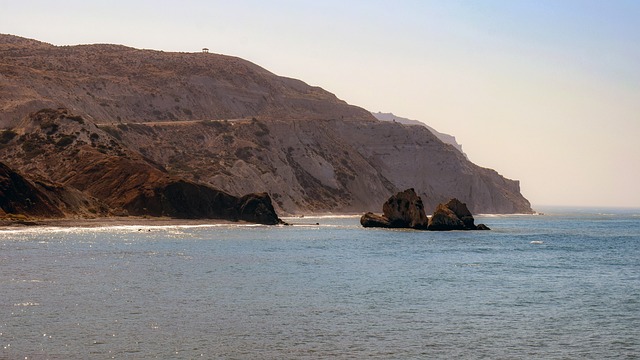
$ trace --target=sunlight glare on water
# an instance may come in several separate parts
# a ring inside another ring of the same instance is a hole
[[[501,216],[476,219],[494,229],[486,232],[427,232],[360,228],[357,217],[287,219],[305,225],[285,227],[228,225],[198,226],[9,229],[0,231],[0,286],[2,290],[0,309],[0,358],[16,359],[33,358],[254,358],[275,359],[324,358],[592,358],[640,356],[640,218],[632,215],[566,214],[555,216]]]

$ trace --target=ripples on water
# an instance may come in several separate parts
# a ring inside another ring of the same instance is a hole
[[[225,225],[219,226],[117,227],[103,228],[46,228],[0,231],[0,359],[153,358],[230,358],[234,359],[365,358],[393,359],[420,358],[593,358],[636,358],[640,356],[640,218],[631,214],[593,215],[582,213],[559,216],[508,216],[479,218],[494,230],[486,232],[426,232],[362,229],[357,218],[306,218],[293,221],[322,225],[283,227]]]

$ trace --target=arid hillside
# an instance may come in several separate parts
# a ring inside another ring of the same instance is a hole
[[[18,214],[42,217],[82,217],[144,215],[189,219],[204,218],[272,224],[280,223],[268,195],[252,193],[241,196],[235,196],[203,184],[196,183],[174,176],[161,167],[143,158],[139,153],[130,150],[91,123],[61,107],[57,110],[45,109],[34,113],[24,119],[13,129],[0,132],[0,157],[10,165],[0,164],[0,214]],[[12,169],[19,169],[23,176]]]
[[[296,80],[277,76],[245,60],[222,55],[199,53],[171,53],[134,49],[116,45],[88,45],[59,47],[9,35],[0,35],[0,129],[0,159],[17,171],[53,184],[78,191],[107,204],[111,212],[198,217],[212,198],[202,192],[219,191],[239,199],[246,193],[269,193],[278,212],[293,214],[324,213],[355,213],[376,210],[390,195],[406,188],[413,188],[422,196],[427,210],[452,197],[465,201],[473,213],[500,213],[531,212],[530,204],[520,193],[518,182],[504,178],[494,171],[476,166],[452,146],[442,142],[425,127],[378,121],[367,111],[339,100],[331,93]],[[179,205],[166,199],[183,199]],[[193,196],[201,199],[191,204]]]
[[[349,105],[322,89],[310,86],[298,80],[277,76],[258,66],[240,58],[208,53],[173,53],[135,49],[117,45],[86,45],[58,47],[13,36],[0,34],[0,121],[4,127],[14,126],[28,113],[45,108],[69,107],[75,114],[103,123],[191,120],[240,118],[250,116],[262,116],[284,118],[308,118],[375,119],[366,110]]]
[[[520,195],[518,182],[506,179],[494,171],[476,166],[451,145],[445,145],[423,126],[384,122],[325,120],[262,120],[254,118],[235,120],[106,125],[100,127],[123,143],[124,147],[133,149],[172,173],[189,180],[206,183],[231,193],[244,193],[252,191],[269,192],[280,209],[288,213],[360,212],[364,209],[376,209],[392,194],[402,189],[414,187],[425,200],[426,209],[432,211],[438,203],[445,202],[452,197],[465,199],[475,213],[497,213],[530,212],[529,203]]]

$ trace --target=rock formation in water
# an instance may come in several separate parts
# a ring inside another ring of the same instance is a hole
[[[363,227],[407,228],[423,230],[428,228],[428,219],[425,213],[424,206],[421,198],[416,194],[415,190],[411,188],[391,196],[383,205],[383,215],[377,215],[370,212],[365,213],[361,218],[360,222]]]
[[[176,192],[195,193],[203,186],[240,198],[248,193],[270,193],[276,211],[293,214],[308,213],[355,213],[374,209],[391,195],[405,188],[418,188],[428,213],[453,196],[470,204],[473,212],[494,213],[531,213],[530,203],[520,194],[518,181],[506,179],[493,170],[480,167],[468,161],[463,154],[441,141],[426,128],[376,120],[368,111],[348,104],[326,91],[297,80],[281,77],[242,59],[209,53],[171,53],[108,45],[56,46],[9,35],[0,35],[0,156],[8,165],[24,174],[34,174],[44,180],[77,190],[106,203],[112,211],[143,213],[134,203],[148,203],[159,214],[183,213],[180,206],[165,200],[168,184],[184,181],[186,188]],[[64,126],[37,120],[44,108],[69,108]],[[188,216],[204,213],[202,208]]]
[[[421,230],[443,231],[454,230],[490,230],[485,224],[475,225],[473,216],[465,204],[454,198],[445,203],[439,204],[431,217],[427,219],[421,197],[416,194],[415,189],[408,189],[392,196],[383,204],[383,214],[379,215],[369,212],[366,213],[361,217],[360,222],[363,227],[406,228]]]
[[[444,204],[439,204],[429,220],[428,229],[437,231],[458,230],[490,230],[487,226],[483,224],[475,225],[473,216],[465,204],[454,198]]]

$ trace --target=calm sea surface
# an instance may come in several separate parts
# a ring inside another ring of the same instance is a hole
[[[357,218],[305,218],[290,221],[317,225],[282,227],[228,225],[187,227],[32,228],[0,231],[0,359],[198,359],[316,359],[320,358],[375,359],[469,358],[474,359],[640,359],[640,210],[551,209],[543,216],[475,217],[494,230],[482,232],[428,232],[362,229]]]

